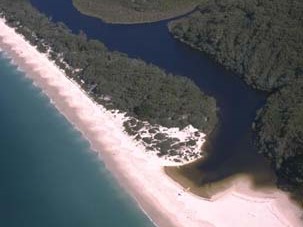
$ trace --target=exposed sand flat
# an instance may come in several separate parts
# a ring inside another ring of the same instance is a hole
[[[217,197],[215,201],[209,201],[186,192],[163,172],[163,162],[154,156],[147,155],[144,151],[142,146],[137,145],[128,135],[124,133],[121,124],[121,118],[97,105],[86,96],[77,84],[68,79],[60,69],[49,60],[45,54],[41,54],[13,29],[5,25],[5,21],[0,19],[0,46],[13,60],[49,97],[61,113],[65,115],[87,138],[91,143],[93,149],[98,153],[100,158],[118,180],[131,194],[158,226],[183,226],[187,227],[202,226],[235,227],[298,227],[303,226],[299,218],[301,211],[288,198],[288,194],[275,190],[264,192],[256,192],[250,188],[250,180],[246,177],[239,177],[231,188]]]

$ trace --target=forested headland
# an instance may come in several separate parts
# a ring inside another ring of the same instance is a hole
[[[157,21],[182,15],[194,9],[202,0],[150,0],[135,0],[131,1],[127,0],[73,0],[74,6],[82,13],[91,16],[97,17],[109,23],[139,23]]]
[[[187,17],[172,22],[169,26],[171,33],[178,39],[193,47],[205,52],[227,68],[237,73],[250,85],[257,89],[264,90],[269,92],[268,100],[264,108],[260,110],[253,126],[257,134],[257,144],[258,150],[271,160],[273,166],[279,178],[279,187],[303,193],[303,90],[302,82],[303,78],[303,2],[299,0],[261,0],[244,1],[236,0],[210,0],[201,4],[197,11]]]
[[[115,109],[139,120],[130,122],[133,127],[130,133],[142,128],[140,121],[147,121],[152,125],[159,125],[167,127],[177,127],[182,128],[191,125],[205,133],[211,133],[217,122],[217,112],[215,100],[211,97],[205,95],[192,81],[187,78],[167,73],[155,66],[146,63],[141,60],[128,58],[125,54],[110,51],[100,42],[96,40],[88,40],[85,34],[80,31],[78,35],[72,34],[70,30],[62,23],[55,23],[32,7],[28,0],[0,0],[0,7],[1,15],[5,17],[8,24],[13,27],[42,52],[47,53],[53,61],[65,71],[66,75],[79,83],[90,95],[95,101],[101,104],[110,110]],[[177,141],[166,141],[165,148]]]

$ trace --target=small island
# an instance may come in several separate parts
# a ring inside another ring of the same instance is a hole
[[[132,1],[118,0],[73,0],[74,6],[82,13],[87,15],[96,17],[101,19],[108,23],[132,24],[135,23],[145,23],[157,21],[175,17],[185,14],[193,10],[197,7],[201,0],[147,0],[136,0]]]

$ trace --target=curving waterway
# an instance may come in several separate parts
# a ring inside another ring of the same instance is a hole
[[[185,76],[191,79],[207,94],[215,98],[219,107],[220,123],[215,131],[209,138],[208,150],[210,157],[207,161],[199,164],[198,167],[201,172],[201,182],[212,182],[220,180],[238,173],[248,173],[255,177],[256,183],[260,182],[264,183],[264,179],[258,179],[259,176],[271,176],[271,172],[269,166],[262,156],[257,153],[253,143],[253,134],[251,128],[256,112],[264,103],[266,98],[266,94],[252,89],[244,83],[242,79],[222,67],[213,61],[207,56],[179,42],[172,37],[167,28],[168,20],[153,23],[125,25],[109,24],[105,23],[98,19],[83,15],[76,10],[72,4],[72,0],[31,0],[32,4],[42,12],[52,18],[53,21],[60,21],[66,24],[75,34],[81,30],[85,32],[89,38],[97,39],[101,41],[111,50],[119,51],[127,54],[131,57],[140,58],[149,63],[155,64],[169,72]]]

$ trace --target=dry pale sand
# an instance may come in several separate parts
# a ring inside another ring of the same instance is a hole
[[[303,226],[299,218],[301,211],[289,199],[287,194],[276,190],[268,192],[255,191],[250,188],[250,182],[247,177],[241,177],[236,180],[232,188],[223,193],[213,201],[206,200],[184,191],[181,187],[167,176],[163,170],[162,163],[155,157],[146,155],[143,148],[136,145],[132,139],[124,133],[119,116],[115,116],[93,102],[85,95],[78,85],[67,78],[61,70],[44,55],[40,53],[11,28],[5,25],[5,21],[0,19],[0,46],[27,75],[48,95],[59,111],[63,114],[87,137],[95,151],[99,153],[100,158],[112,173],[137,201],[158,226],[183,226],[187,227],[202,226],[235,227],[278,227],[289,226],[298,227]]]

